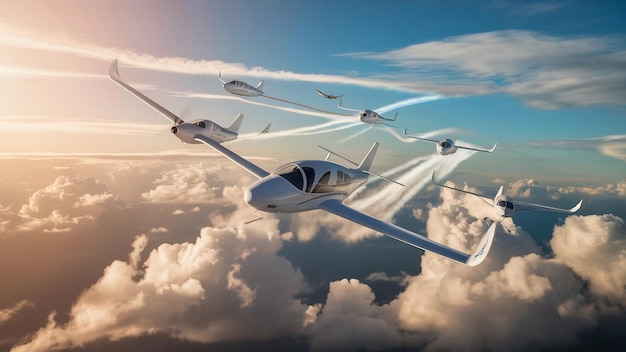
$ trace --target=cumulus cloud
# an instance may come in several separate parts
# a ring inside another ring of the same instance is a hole
[[[563,225],[555,227],[554,236],[550,243],[558,260],[566,265],[588,282],[590,290],[593,294],[608,300],[614,304],[626,306],[626,229],[624,225],[624,220],[611,214],[603,215],[577,216],[569,216]]]
[[[621,181],[614,184],[607,184],[603,186],[591,186],[577,187],[573,186],[565,187],[559,187],[559,192],[565,194],[575,193],[579,193],[591,195],[614,195],[622,197],[626,196],[626,179]]]
[[[108,186],[92,177],[83,178],[79,177],[59,176],[52,184],[34,193],[29,199],[28,204],[24,204],[18,212],[13,212],[8,208],[0,208],[0,226],[6,230],[23,231],[32,231],[39,230],[50,233],[71,231],[73,228],[93,226],[98,217],[106,210],[118,209],[126,203],[120,198],[108,191]]]
[[[142,197],[145,201],[155,203],[208,203],[214,201],[219,197],[221,190],[221,185],[216,167],[207,167],[203,164],[199,164],[189,165],[178,165],[174,170],[169,170],[160,178],[155,181],[156,187],[142,194]]]
[[[555,258],[547,257],[529,235],[517,226],[510,233],[499,230],[490,254],[484,263],[474,268],[466,268],[427,251],[421,259],[421,274],[406,278],[406,289],[388,305],[377,306],[369,286],[355,280],[343,280],[331,283],[327,300],[311,327],[311,348],[318,349],[400,348],[407,347],[434,350],[524,350],[536,348],[560,348],[577,344],[579,334],[596,326],[599,320],[617,312],[624,303],[624,258],[623,220],[611,215],[566,218],[565,225],[556,228],[552,242]],[[473,197],[442,188],[442,203],[431,208],[427,223],[427,231],[430,238],[465,251],[472,249],[488,226],[481,219],[484,204]],[[585,290],[588,281],[591,290]]]
[[[82,346],[97,339],[106,338],[110,340],[160,332],[175,338],[201,342],[234,341],[271,338],[295,333],[301,329],[307,317],[308,306],[293,297],[307,288],[301,273],[284,258],[276,254],[282,244],[277,220],[271,217],[257,222],[251,227],[243,227],[240,217],[253,212],[239,200],[237,209],[231,217],[215,218],[216,222],[231,226],[203,228],[194,242],[161,244],[147,255],[147,259],[141,262],[148,240],[147,236],[137,236],[127,262],[115,260],[105,270],[99,281],[83,292],[72,307],[69,321],[64,324],[58,323],[54,313],[50,314],[47,325],[35,333],[30,341],[14,347],[14,351],[48,351]],[[233,188],[227,191],[241,196],[241,189]]]

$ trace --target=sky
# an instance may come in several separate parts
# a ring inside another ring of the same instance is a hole
[[[19,1],[0,0],[0,246],[0,351],[179,349],[183,350],[434,350],[623,349],[626,326],[626,105],[626,25],[623,20],[626,5],[616,1],[335,1],[296,2],[280,1]],[[477,268],[467,268],[318,211],[301,214],[267,214],[249,226],[245,223],[260,216],[242,201],[245,188],[253,178],[204,145],[184,145],[169,132],[170,122],[109,79],[108,68],[118,58],[121,78],[185,120],[208,119],[227,127],[239,112],[245,115],[238,140],[226,145],[269,171],[291,160],[325,158],[319,144],[358,162],[374,142],[382,143],[371,170],[404,183],[404,187],[374,179],[347,200],[348,205],[467,252],[487,228],[491,209],[475,197],[432,186],[430,177],[434,170],[442,182],[493,196],[501,185],[512,198],[565,208],[584,200],[578,214],[519,213],[504,222],[487,260]],[[499,143],[494,153],[459,152],[446,156],[437,155],[433,144],[402,137],[403,131],[430,138],[452,138],[460,144],[487,148]],[[314,90],[343,96],[343,107],[374,110],[386,117],[399,116],[390,126],[366,126]],[[264,84],[265,97],[240,98],[224,91],[218,73],[225,79]],[[270,122],[270,133],[258,134]]]

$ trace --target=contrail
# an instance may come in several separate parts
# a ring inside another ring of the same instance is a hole
[[[399,211],[420,191],[430,184],[432,172],[437,169],[437,174],[444,177],[450,173],[462,162],[477,152],[466,150],[459,150],[457,153],[443,157],[437,154],[433,154],[428,156],[421,156],[408,161],[401,165],[383,174],[386,177],[396,175],[394,179],[406,185],[404,188],[394,184],[389,184],[364,197],[359,197],[366,187],[364,187],[350,197],[353,206],[358,209],[372,213],[382,213],[383,219],[390,220]]]
[[[344,142],[354,138],[364,133],[373,127],[373,125],[370,125],[370,126],[359,131],[351,135],[340,140],[340,142]]]
[[[424,96],[411,98],[394,103],[381,107],[375,110],[377,113],[381,114],[397,109],[407,106],[413,105],[436,100],[444,99],[446,97],[439,95],[430,95],[428,96]]]
[[[333,132],[354,127],[363,124],[360,122],[338,121],[331,121],[324,124],[304,127],[261,134],[255,133],[242,134],[235,140],[231,142],[246,140],[253,140],[270,139],[287,136],[302,136],[319,134]]]

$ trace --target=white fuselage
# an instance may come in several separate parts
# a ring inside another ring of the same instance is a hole
[[[515,208],[513,203],[510,198],[505,195],[498,195],[494,200],[493,208],[497,216],[499,216],[503,218],[512,216],[514,212]]]
[[[367,181],[368,175],[360,170],[350,169],[330,161],[316,160],[304,160],[286,164],[278,168],[272,173],[249,186],[244,195],[244,199],[251,207],[265,212],[278,213],[290,213],[318,209],[321,202],[330,199],[343,200],[357,188]]]
[[[189,122],[183,123],[171,127],[171,132],[184,143],[196,144],[202,143],[193,139],[197,135],[203,135],[220,143],[231,140],[236,139],[238,134],[220,126],[217,124],[209,120],[198,120]]]
[[[264,93],[258,88],[241,81],[234,80],[230,82],[222,84],[225,90],[232,94],[244,96],[260,96]]]
[[[380,115],[374,111],[370,110],[363,110],[358,113],[360,120],[360,121],[365,123],[372,124],[379,124],[384,123],[389,120],[384,118]]]
[[[436,147],[437,152],[442,155],[446,155],[455,153],[458,149],[458,148],[455,144],[451,139],[445,139],[445,140],[437,142]]]

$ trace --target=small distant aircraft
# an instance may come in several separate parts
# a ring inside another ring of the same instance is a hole
[[[536,211],[542,211],[572,214],[579,210],[583,201],[582,199],[573,207],[569,209],[562,209],[538,204],[515,201],[509,197],[503,194],[503,186],[500,187],[495,197],[489,196],[467,191],[435,182],[435,172],[432,173],[432,182],[438,186],[469,194],[475,195],[493,207],[495,214],[500,218],[497,220],[501,221],[508,217],[512,217],[515,211],[527,211],[531,210]]]
[[[348,111],[352,111],[357,112],[361,122],[372,124],[383,124],[388,125],[386,122],[396,121],[397,115],[397,111],[391,119],[383,117],[374,111],[370,110],[360,110],[356,109],[346,108],[342,106],[342,97],[339,103],[338,108]]]
[[[268,133],[270,129],[271,125],[271,123],[270,123],[260,132],[258,133],[261,134]]]
[[[368,179],[369,175],[374,175],[390,181],[386,178],[369,171],[379,145],[378,141],[373,145],[362,161],[358,164],[325,148],[329,153],[325,160],[303,160],[291,162],[279,167],[272,173],[268,172],[215,141],[199,134],[196,139],[213,148],[258,178],[258,180],[245,189],[244,198],[245,202],[257,210],[273,213],[292,213],[320,209],[379,232],[404,243],[425,250],[433,252],[469,266],[475,266],[481,263],[487,255],[495,234],[495,222],[481,240],[475,252],[470,255],[431,240],[426,237],[360,212],[343,204],[345,199]],[[351,162],[357,168],[348,168],[328,160],[332,154]]]
[[[337,99],[343,97],[343,95],[336,95],[326,94],[322,92],[318,89],[316,89],[317,93],[321,96],[327,99]]]
[[[442,141],[408,135],[405,128],[404,133],[405,136],[419,140],[431,142],[436,144],[436,149],[439,154],[444,155],[452,154],[456,152],[459,148],[463,149],[476,151],[481,152],[486,152],[490,153],[494,151],[497,147],[497,143],[490,149],[475,148],[457,145],[454,141],[450,139],[446,139]]]
[[[251,96],[249,97],[261,96],[264,94],[262,90],[264,84],[263,80],[255,87],[245,82],[235,80],[228,82],[224,81],[221,76],[221,70],[218,75],[219,80],[223,83],[223,86],[225,90],[232,94],[244,96]]]
[[[146,103],[174,123],[170,131],[183,142],[193,144],[199,144],[195,137],[200,135],[220,143],[236,139],[238,136],[238,131],[245,115],[239,113],[234,121],[229,127],[225,128],[210,120],[197,120],[186,122],[171,112],[159,105],[137,90],[121,80],[118,69],[118,61],[116,58],[111,64],[109,70],[109,75],[112,80],[125,89]]]

